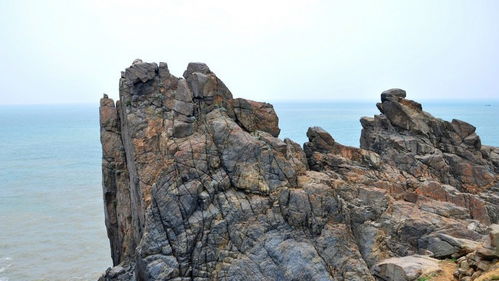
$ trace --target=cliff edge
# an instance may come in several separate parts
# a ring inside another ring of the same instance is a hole
[[[499,148],[482,145],[473,125],[458,120],[444,121],[423,111],[421,104],[407,99],[405,90],[393,89],[383,92],[378,106],[381,115],[362,118],[361,149],[338,144],[329,133],[318,127],[309,128],[307,135],[309,140],[303,147],[289,139],[279,140],[278,118],[271,104],[235,98],[224,84],[204,63],[190,63],[182,78],[173,77],[165,63],[147,63],[137,60],[121,74],[119,101],[115,103],[105,95],[101,100],[100,117],[103,157],[103,184],[106,224],[114,267],[107,270],[101,280],[350,280],[413,280],[429,272],[438,271],[438,259],[466,257],[481,249],[488,249],[489,257],[481,259],[492,267],[498,256],[492,230],[499,219]]]

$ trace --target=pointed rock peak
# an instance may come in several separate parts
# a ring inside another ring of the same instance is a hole
[[[132,63],[132,65],[140,64],[144,62],[140,59],[135,59]]]
[[[212,73],[208,66],[204,63],[194,62],[192,62],[188,64],[187,68],[183,74],[183,77],[187,79],[191,74],[197,72],[205,74],[209,74]]]
[[[104,93],[102,99],[101,97],[100,102],[101,106],[107,106],[109,105],[114,106],[114,101],[110,98],[109,98],[107,94]]]
[[[156,74],[158,67],[157,63],[145,63],[140,59],[135,59],[130,67],[125,70],[123,77],[133,83],[137,83],[140,82],[144,83],[153,78]]]
[[[165,62],[159,62],[159,69],[163,69],[168,70],[168,64]]]
[[[397,88],[393,88],[382,92],[381,96],[381,100],[382,102],[390,100],[391,101],[397,101],[406,97],[406,91],[402,89]]]
[[[159,65],[158,70],[159,76],[163,78],[171,76],[168,68],[168,64],[165,62],[160,62]]]
[[[137,64],[142,63],[144,62],[140,59],[134,59],[132,63],[132,65],[136,65]]]

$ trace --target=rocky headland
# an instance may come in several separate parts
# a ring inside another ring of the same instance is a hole
[[[473,126],[460,120],[444,121],[424,111],[421,104],[406,98],[406,91],[394,89],[383,92],[377,106],[381,114],[361,119],[362,131],[359,148],[345,146],[335,141],[332,135],[318,127],[310,127],[306,133],[309,140],[302,146],[289,139],[279,140],[278,118],[271,104],[233,97],[228,88],[204,63],[190,63],[180,79],[172,75],[165,63],[147,63],[137,60],[121,74],[119,100],[115,103],[105,95],[101,100],[100,116],[103,157],[103,184],[106,224],[114,267],[107,270],[100,280],[173,280],[178,281],[239,280],[359,280],[427,280],[442,273],[442,260],[455,261],[450,280],[478,280],[483,273],[498,270],[499,247],[499,148],[483,145]]]

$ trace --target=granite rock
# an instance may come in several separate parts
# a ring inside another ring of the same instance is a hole
[[[414,255],[422,252],[438,257],[466,254],[471,246],[488,238],[487,226],[498,221],[498,190],[497,177],[499,149],[482,145],[473,126],[458,120],[447,122],[425,113],[419,103],[407,100],[405,90],[393,89],[383,93],[380,115],[360,120],[363,128],[360,148],[345,146],[335,141],[332,135],[318,127],[311,127],[307,133],[309,141],[302,146],[289,139],[279,140],[278,117],[270,104],[233,97],[231,92],[209,67],[201,63],[190,63],[181,79],[171,74],[166,63],[153,64],[137,61],[121,76],[119,101],[115,103],[106,96],[101,99],[100,116],[103,157],[103,185],[106,225],[114,265],[104,273],[100,280],[360,280],[379,280],[394,268],[409,281],[426,272],[433,259]],[[414,259],[419,267],[408,266]]]
[[[380,277],[382,280],[391,281],[412,281],[423,275],[429,275],[441,271],[438,260],[423,256],[415,255],[413,256],[400,257],[387,259],[375,265],[373,270],[376,276]]]

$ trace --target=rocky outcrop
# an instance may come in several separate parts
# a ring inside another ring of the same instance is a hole
[[[480,138],[475,132],[475,127],[463,121],[454,119],[450,122],[436,118],[423,111],[420,103],[405,99],[405,91],[398,89],[392,89],[382,93],[382,102],[377,105],[382,114],[371,118],[362,118],[361,123],[363,127],[361,139],[361,147],[376,152],[382,156],[385,161],[405,171],[418,178],[433,179],[445,184],[453,185],[461,191],[466,191],[476,193],[496,185],[498,178],[497,148],[488,148],[482,149]]]
[[[327,132],[315,126],[307,131],[309,141],[302,146],[288,139],[279,139],[278,118],[270,104],[234,98],[226,86],[204,63],[190,63],[182,78],[173,77],[165,63],[147,63],[137,60],[121,74],[120,97],[116,104],[106,96],[101,100],[101,138],[103,149],[103,187],[107,227],[114,267],[107,270],[100,280],[376,280],[387,276],[386,259],[421,254],[441,258],[465,256],[488,235],[487,226],[498,221],[499,200],[498,189],[499,149],[482,146],[473,126],[461,121],[446,122],[423,112],[420,104],[406,99],[405,90],[393,89],[382,94],[381,115],[361,120],[363,127],[360,149],[341,145]],[[416,270],[410,278],[424,272]]]

